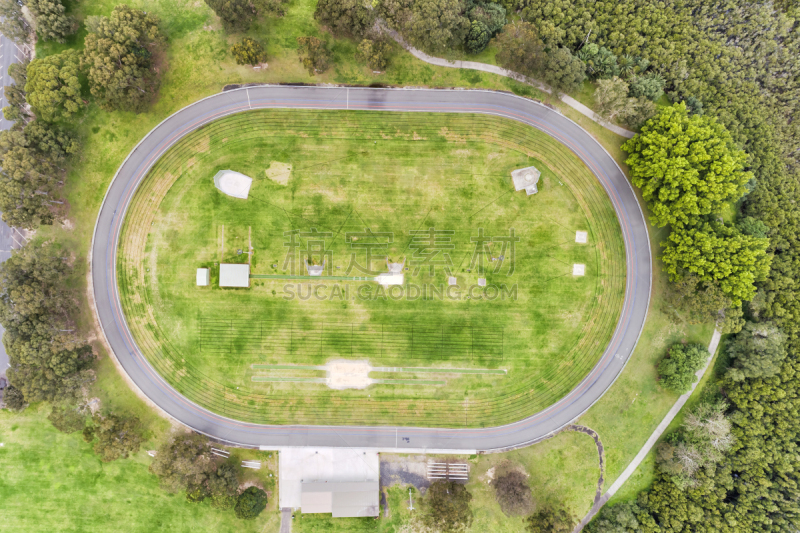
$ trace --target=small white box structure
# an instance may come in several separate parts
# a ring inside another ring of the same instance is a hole
[[[375,277],[374,280],[383,286],[402,285],[404,284],[404,274],[400,273],[393,273],[382,273]]]
[[[456,286],[457,284],[457,278],[452,276],[448,277],[448,285],[451,286]]]
[[[252,178],[235,171],[229,170],[221,170],[213,177],[215,187],[225,194],[234,198],[247,199],[252,182]]]
[[[219,286],[222,287],[249,288],[249,278],[250,264],[220,264],[220,273]]]
[[[483,287],[484,287],[488,284],[487,283],[485,278],[479,278],[478,281],[478,286]]]
[[[576,233],[576,237],[575,242],[577,243],[581,243],[583,244],[588,242],[588,232],[586,231],[577,231]]]
[[[210,282],[210,273],[208,268],[198,268],[196,274],[196,286],[208,286]]]
[[[533,166],[515,170],[511,172],[512,178],[516,191],[525,190],[528,195],[536,194],[538,191],[537,185],[541,175],[541,172]]]
[[[322,265],[309,265],[308,261],[304,259],[304,261],[308,275],[311,276],[322,276],[325,266],[326,261],[324,260]]]
[[[574,264],[573,267],[573,276],[584,276],[585,274],[585,265],[583,264]]]

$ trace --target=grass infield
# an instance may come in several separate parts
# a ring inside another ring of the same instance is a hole
[[[567,148],[541,132],[506,119],[477,115],[287,110],[259,110],[223,118],[186,136],[156,163],[131,202],[123,231],[117,265],[122,301],[130,329],[146,357],[175,388],[198,404],[230,417],[258,423],[395,424],[464,427],[488,426],[511,422],[550,406],[578,383],[598,360],[611,336],[622,305],[625,277],[624,249],[614,209],[594,176]],[[311,368],[338,359],[370,361],[374,384],[363,390],[332,390],[318,382],[322,374]],[[226,197],[213,187],[212,176],[221,168],[241,172],[254,178],[248,201]],[[219,289],[219,263],[251,263],[250,289]],[[533,165],[543,171],[537,196],[514,193],[510,170]],[[387,271],[386,260],[407,266],[404,286],[383,289],[375,282],[350,280]],[[304,261],[325,266],[327,279],[306,280]],[[195,287],[195,269],[211,268],[211,287]],[[589,233],[587,245],[574,242],[578,229]],[[586,265],[584,277],[571,275],[575,263]],[[456,277],[458,286],[448,292],[448,277]],[[504,370],[500,373],[464,372],[477,369]],[[430,380],[430,371],[441,372],[442,380]],[[481,231],[495,242],[480,243]]]

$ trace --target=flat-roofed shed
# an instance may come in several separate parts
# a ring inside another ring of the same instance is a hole
[[[224,264],[220,264],[220,270],[219,287],[248,288],[250,282],[249,278],[250,264]]]
[[[378,480],[373,481],[351,482],[306,482],[302,483],[301,509],[303,513],[332,513],[333,518],[346,517],[373,517],[379,515],[379,485]]]

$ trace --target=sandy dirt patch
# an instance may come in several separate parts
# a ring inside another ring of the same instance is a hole
[[[328,381],[328,387],[335,389],[346,389],[350,388],[361,389],[365,388],[373,382],[369,377],[369,372],[373,369],[366,361],[331,361],[326,366]]]
[[[291,164],[276,161],[272,161],[269,168],[265,170],[267,178],[281,185],[287,185],[291,174],[292,168]]]

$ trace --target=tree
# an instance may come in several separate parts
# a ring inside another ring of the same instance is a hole
[[[672,281],[681,280],[684,272],[691,272],[697,275],[700,280],[718,285],[722,292],[731,299],[733,305],[738,306],[741,302],[750,300],[756,292],[755,282],[765,280],[769,273],[771,258],[765,253],[769,241],[741,234],[734,228],[717,223],[705,223],[699,226],[672,232],[662,246],[664,250],[662,259]]]
[[[234,509],[237,518],[244,519],[254,519],[265,509],[267,501],[267,494],[258,487],[252,486],[244,490],[239,496]]]
[[[526,528],[529,533],[568,533],[572,531],[576,520],[564,507],[558,508],[545,507],[530,516],[526,520]]]
[[[472,22],[478,21],[484,24],[489,32],[492,36],[496,35],[506,24],[506,8],[497,3],[477,1],[476,2],[468,1],[467,15],[468,19]]]
[[[362,38],[371,30],[375,22],[375,14],[370,4],[362,0],[319,0],[313,16],[320,24],[328,27],[334,35]]]
[[[769,227],[762,221],[747,215],[737,222],[737,227],[741,233],[758,238],[767,238],[769,231]]]
[[[363,39],[358,47],[356,54],[356,59],[361,62],[367,64],[368,67],[374,71],[381,71],[385,70],[388,64],[389,55],[391,51],[389,43],[382,39],[376,40]]]
[[[422,516],[422,521],[427,527],[444,532],[457,532],[464,531],[470,527],[473,518],[470,506],[472,496],[463,485],[450,481],[436,481],[430,485],[426,493],[424,503],[424,512]]]
[[[85,416],[77,407],[57,406],[54,405],[48,418],[56,429],[67,434],[83,430],[85,426]]]
[[[517,470],[511,470],[497,477],[493,484],[495,489],[497,500],[501,508],[506,515],[524,515],[530,512],[533,505],[531,490],[525,474]]]
[[[325,42],[315,37],[306,36],[308,37],[298,37],[297,40],[299,46],[298,51],[300,61],[312,77],[316,73],[324,72],[329,67],[330,55]]]
[[[669,225],[678,228],[697,223],[698,218],[720,212],[731,202],[741,197],[745,190],[744,186],[753,176],[743,169],[748,156],[741,150],[735,147],[727,130],[715,120],[699,115],[690,116],[684,103],[661,109],[660,113],[644,125],[641,133],[623,144],[623,149],[630,155],[626,161],[630,168],[633,183],[642,189],[642,194],[652,212],[651,222],[658,227]]]
[[[237,501],[237,493],[239,485],[238,469],[234,464],[228,463],[223,463],[209,476],[208,483],[208,488],[211,499],[212,506],[221,510],[225,510],[233,508]]]
[[[28,42],[32,32],[32,27],[24,15],[22,10],[24,3],[18,0],[0,0],[0,33],[18,44],[23,44]]]
[[[205,0],[206,4],[210,7],[221,20],[224,30],[229,33],[236,33],[246,31],[249,27],[256,13],[250,0]]]
[[[28,405],[22,392],[18,389],[12,386],[8,386],[3,392],[2,400],[5,405],[5,407],[12,411],[21,411]]]
[[[137,112],[142,111],[156,93],[159,81],[158,74],[153,67],[153,56],[158,52],[162,38],[158,28],[159,22],[158,18],[151,14],[122,5],[114,9],[110,17],[99,17],[87,22],[87,27],[90,31],[85,39],[85,46],[81,65],[87,72],[91,93],[105,110],[123,110]]]
[[[94,443],[94,450],[100,457],[103,462],[109,462],[121,458],[127,458],[130,453],[137,453],[144,439],[141,424],[137,417],[123,417],[113,414],[103,417],[97,415],[92,418],[93,425],[87,426],[84,430],[83,434],[85,442]]]
[[[162,488],[173,494],[187,489],[191,486],[205,485],[216,468],[211,456],[208,440],[203,436],[193,433],[179,433],[160,447],[154,459],[149,468],[150,472],[159,477]]]
[[[39,119],[48,122],[69,118],[83,107],[83,102],[81,98],[81,84],[79,79],[80,63],[80,55],[76,50],[68,49],[58,54],[54,54],[41,59],[34,59],[27,68],[27,83],[25,87],[28,102]]]
[[[785,347],[785,336],[781,330],[771,323],[758,323],[748,322],[741,331],[730,343],[727,348],[727,355],[734,360],[733,366],[728,370],[727,377],[734,381],[741,381],[754,378],[767,378],[777,375],[787,355]]]
[[[34,17],[36,22],[36,32],[45,41],[53,40],[61,43],[65,42],[66,37],[74,33],[77,28],[77,24],[75,20],[65,14],[65,9],[60,0],[26,0],[26,4]]]
[[[2,110],[5,119],[17,123],[26,123],[30,118],[25,90],[25,86],[27,82],[27,73],[28,61],[18,63],[12,63],[8,68],[7,72],[14,82],[14,85],[8,85],[4,87],[4,94],[8,103]]]
[[[449,48],[457,48],[463,43],[470,26],[470,21],[465,15],[465,5],[463,0],[384,0],[380,5],[384,17],[391,25],[397,29],[416,47],[432,52],[439,52]]]
[[[693,383],[697,381],[696,372],[701,369],[710,356],[705,347],[697,344],[675,344],[669,350],[666,357],[662,359],[657,368],[661,385],[672,392],[683,394],[689,391]]]
[[[544,45],[533,25],[527,22],[517,21],[511,24],[506,25],[496,39],[497,46],[499,51],[496,57],[498,64],[513,71],[529,76],[533,76],[541,72],[544,67],[547,57],[544,51]]]
[[[744,324],[742,306],[735,306],[731,298],[723,293],[719,286],[713,283],[704,282],[694,273],[682,273],[681,279],[671,285],[665,301],[682,313],[686,321],[691,324],[698,324],[710,322],[715,323],[719,331],[724,334],[739,332]]]
[[[593,43],[589,43],[582,47],[577,55],[578,59],[582,61],[586,66],[586,70],[592,78],[599,79],[610,78],[619,75],[619,68],[616,55],[606,48]]]
[[[465,40],[465,48],[469,53],[476,54],[482,52],[488,44],[491,38],[489,30],[484,23],[477,20],[473,20]]]
[[[654,102],[660,98],[663,93],[665,82],[664,78],[654,73],[641,76],[634,76],[630,83],[630,92],[633,97],[642,97]]]
[[[634,129],[639,129],[657,113],[657,106],[647,98],[640,97],[635,100],[632,111],[623,119],[626,124]]]
[[[604,118],[608,120],[612,120],[616,118],[625,118],[635,113],[636,99],[628,97],[628,84],[623,80],[615,76],[613,78],[599,81],[594,96],[597,107],[597,112]]]
[[[244,37],[241,42],[233,45],[230,51],[238,65],[246,65],[244,64],[256,65],[265,61],[266,61],[266,54],[262,45],[257,41],[249,37]]]
[[[560,92],[567,93],[578,89],[585,79],[585,67],[584,63],[572,55],[568,49],[562,47],[547,53],[547,57],[543,77],[544,81],[550,85],[555,91]]]
[[[74,136],[56,127],[43,125],[34,120],[23,127],[22,131],[16,130],[0,132],[0,207],[3,213],[3,219],[9,225],[33,229],[40,224],[51,224],[56,215],[55,211],[63,203],[55,195],[56,190],[63,182],[66,158],[77,151],[77,143]]]

